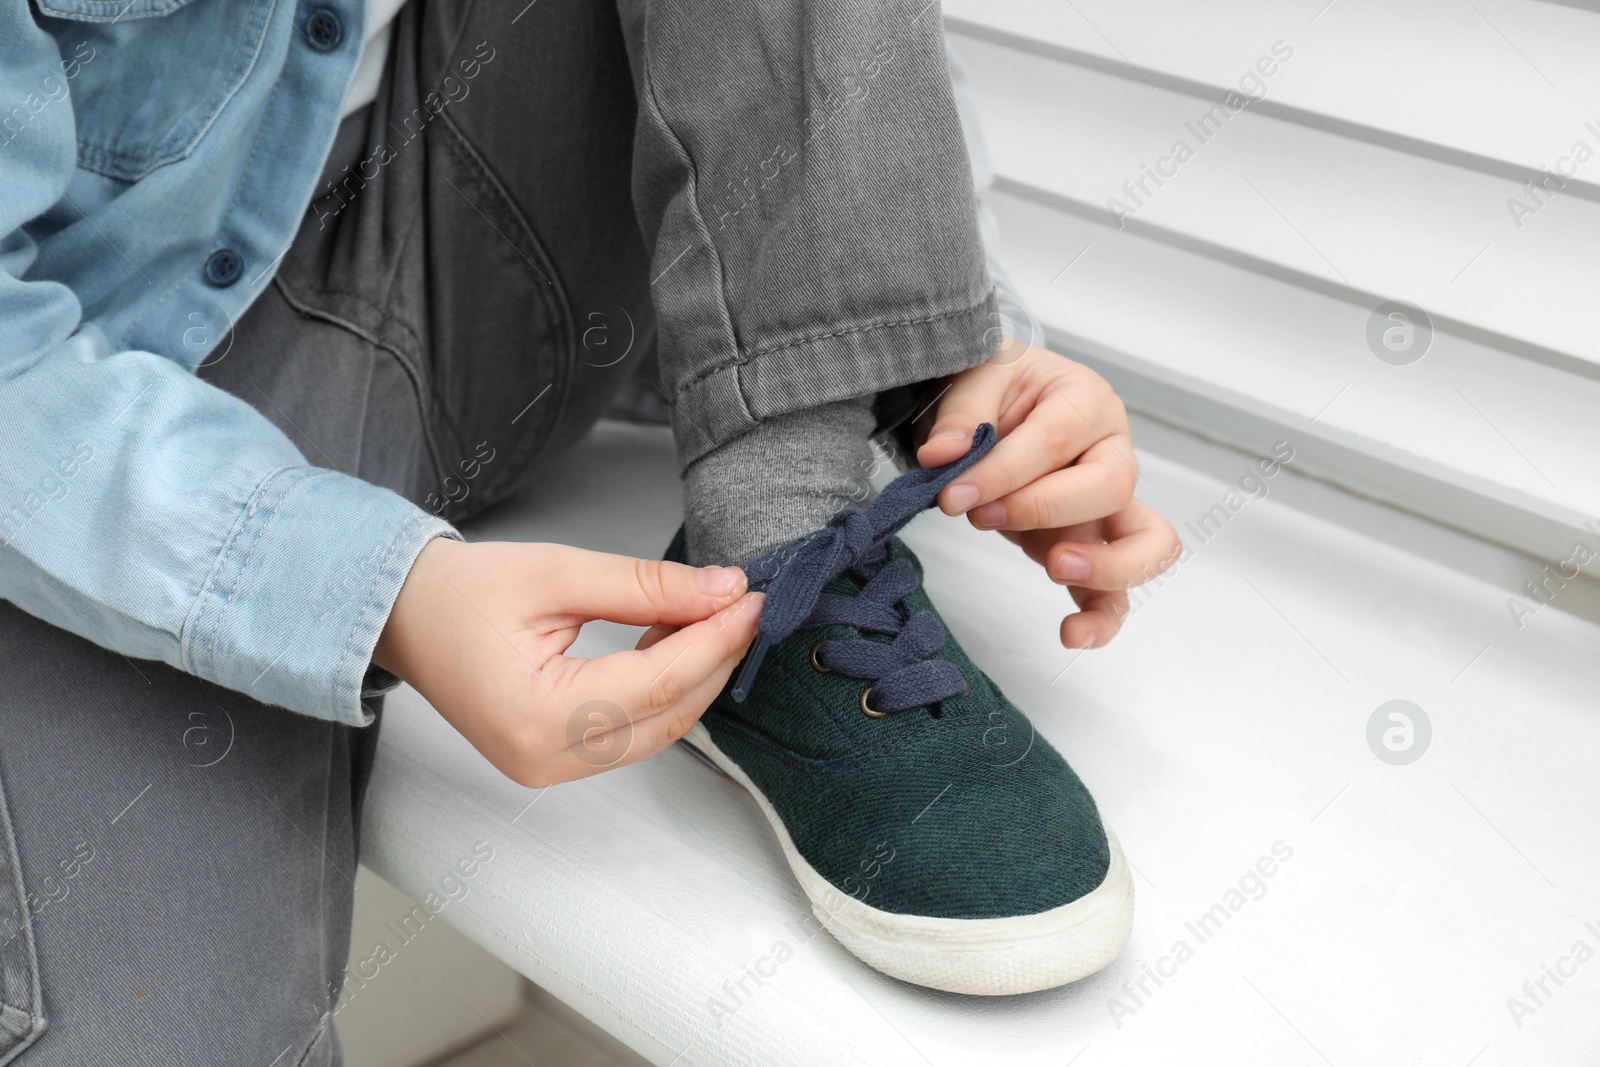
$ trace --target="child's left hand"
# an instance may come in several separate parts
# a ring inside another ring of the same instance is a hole
[[[940,508],[948,515],[966,514],[976,528],[998,530],[1044,567],[1052,579],[1067,586],[1081,610],[1062,620],[1060,641],[1069,648],[1100,647],[1115,636],[1128,609],[1127,589],[1159,575],[1176,561],[1183,547],[1171,524],[1151,506],[1133,498],[1138,472],[1124,405],[1104,379],[1090,369],[1043,348],[1010,339],[987,361],[953,376],[940,398],[916,456],[923,467],[939,466],[959,458],[970,447],[974,430],[985,421],[995,424],[1000,439],[991,452],[939,495]]]

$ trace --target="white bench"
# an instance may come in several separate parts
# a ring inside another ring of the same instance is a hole
[[[928,563],[929,589],[958,637],[1086,779],[1137,868],[1138,911],[1130,947],[1102,974],[1054,992],[991,1001],[930,992],[880,976],[804,925],[809,909],[750,799],[682,749],[585,781],[533,792],[502,778],[409,689],[391,699],[364,823],[364,863],[420,900],[480,840],[495,851],[444,918],[658,1065],[1283,1064],[1569,1064],[1594,1055],[1600,1036],[1600,961],[1563,965],[1576,976],[1537,984],[1581,940],[1600,951],[1599,627],[1547,606],[1516,628],[1504,589],[1436,563],[1453,535],[1411,528],[1423,554],[1406,552],[1279,502],[1296,493],[1370,525],[1418,523],[1278,474],[1271,499],[1248,502],[1204,542],[1183,525],[1217,505],[1249,459],[1213,450],[1206,461],[1224,481],[1146,452],[1141,492],[1180,526],[1193,554],[1146,596],[1113,646],[1084,654],[1062,650],[1054,635],[1067,598],[1005,541],[932,514],[916,520],[907,536]],[[660,553],[679,521],[678,489],[666,431],[605,423],[531,494],[471,530],[472,537],[562,541],[640,556]],[[1424,708],[1434,728],[1430,751],[1410,766],[1388,765],[1368,749],[1367,722],[1379,704],[1401,697]],[[578,650],[593,655],[632,643],[634,630],[592,625]],[[1508,575],[1536,569],[1506,554],[1496,564]],[[1270,877],[1239,880],[1277,850]],[[1516,1023],[1506,1003],[1513,996],[1534,1008]]]

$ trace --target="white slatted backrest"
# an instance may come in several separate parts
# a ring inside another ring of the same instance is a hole
[[[1296,442],[1302,470],[1540,557],[1564,558],[1578,537],[1600,545],[1600,457],[1600,12],[1537,0],[1427,0],[1398,5],[1350,0],[1295,5],[1227,0],[1192,6],[1158,0],[952,0],[944,8],[954,47],[970,71],[996,176],[995,206],[1015,281],[1059,350],[1097,366],[1138,410],[1225,443],[1263,452],[1280,438]],[[1409,364],[1384,345],[1417,344],[1418,326],[1377,312],[1393,300],[1420,306],[1433,331],[1425,356]]]

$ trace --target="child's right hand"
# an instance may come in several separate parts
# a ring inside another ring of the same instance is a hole
[[[763,596],[746,593],[745,575],[737,568],[706,568],[592,552],[560,545],[499,542],[464,543],[437,537],[422,550],[408,575],[375,650],[373,661],[411,684],[498,769],[523,786],[542,787],[645,759],[682,737],[721,691],[755,634]],[[565,656],[583,623],[597,619],[653,627],[640,648],[589,659]]]

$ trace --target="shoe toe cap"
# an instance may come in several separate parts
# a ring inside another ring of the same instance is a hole
[[[954,918],[992,918],[1039,913],[1072,902],[1102,884],[1110,864],[1110,846],[1093,798],[1063,758],[1017,714],[1029,737],[1026,745],[989,746],[960,728],[928,735],[892,760],[879,760],[869,773],[858,766],[837,769],[830,787],[813,791],[820,817],[805,820],[811,832],[795,845],[825,877],[843,892],[877,908],[895,913]]]

